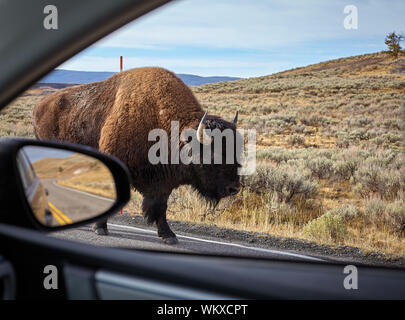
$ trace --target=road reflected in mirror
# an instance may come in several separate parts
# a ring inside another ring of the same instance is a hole
[[[116,188],[113,177],[109,169],[100,161],[87,155],[60,149],[38,146],[24,146],[18,153],[16,161],[27,200],[37,221],[43,225],[53,227],[75,223],[92,218],[105,212],[111,208],[116,199]]]

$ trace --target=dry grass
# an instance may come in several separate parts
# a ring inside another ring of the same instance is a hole
[[[258,168],[262,168],[255,175],[244,180],[243,190],[235,197],[223,199],[215,210],[209,207],[187,186],[175,190],[169,200],[168,219],[215,225],[235,229],[262,232],[273,235],[298,238],[334,245],[342,244],[361,248],[367,252],[376,251],[396,256],[405,254],[405,214],[402,209],[405,200],[405,163],[403,137],[405,106],[400,110],[405,93],[405,75],[396,72],[405,68],[405,57],[394,61],[384,53],[372,54],[335,60],[268,76],[194,87],[192,88],[205,110],[231,120],[236,110],[240,112],[240,128],[257,129]],[[38,97],[34,95],[17,99],[9,109],[0,113],[0,135],[20,135],[31,136],[30,112]],[[299,188],[314,186],[311,192],[294,194],[291,198],[284,196],[292,191],[282,184],[284,178],[279,172],[299,172],[294,184]],[[127,208],[134,214],[140,214],[141,195],[135,191]]]
[[[107,168],[100,168],[100,169],[78,175],[74,177],[67,179],[58,179],[57,183],[64,186],[76,189],[87,192],[93,194],[98,195],[112,199],[116,199],[116,192],[114,183],[111,175]]]
[[[116,192],[113,178],[107,167],[98,160],[79,154],[75,154],[67,158],[48,158],[42,159],[32,164],[39,178],[44,179],[57,179],[57,183],[64,186],[84,191],[90,193],[114,199],[116,198]]]

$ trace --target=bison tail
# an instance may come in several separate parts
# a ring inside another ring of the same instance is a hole
[[[37,140],[41,140],[40,139],[36,132],[35,127],[34,129],[33,132],[34,130],[34,135]]]

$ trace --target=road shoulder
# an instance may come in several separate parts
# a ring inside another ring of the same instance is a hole
[[[364,253],[361,249],[347,246],[336,246],[320,245],[313,242],[298,239],[286,238],[268,235],[263,233],[259,233],[229,229],[193,223],[177,221],[169,221],[172,230],[177,234],[193,237],[199,237],[210,240],[231,243],[260,248],[286,251],[292,253],[319,257],[331,262],[350,263],[360,265],[367,265],[405,268],[405,256],[400,258],[393,257],[379,253]],[[126,213],[112,217],[108,222],[147,229],[156,230],[154,226],[148,225],[142,216],[131,216]]]

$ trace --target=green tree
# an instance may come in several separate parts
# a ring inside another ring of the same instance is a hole
[[[401,34],[396,34],[395,32],[391,32],[393,33],[388,34],[385,39],[385,43],[388,47],[388,51],[395,59],[398,58],[399,54],[401,50],[400,42],[404,40],[404,36]]]

